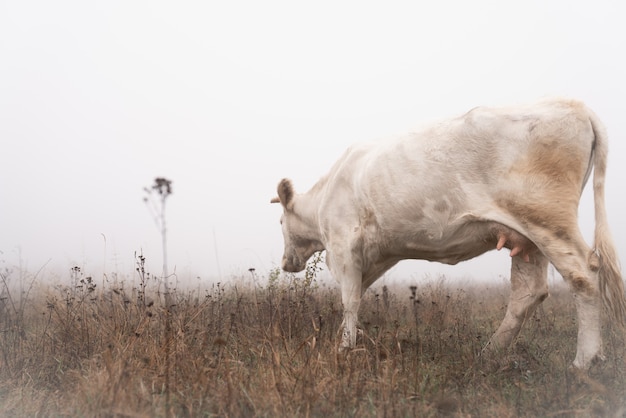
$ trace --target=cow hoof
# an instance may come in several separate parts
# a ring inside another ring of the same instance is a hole
[[[482,355],[478,357],[477,368],[482,375],[484,376],[492,374],[502,370],[503,366],[501,361],[498,357],[494,357],[489,355]]]
[[[575,361],[570,365],[569,370],[581,372],[586,374],[591,367],[600,363],[606,361],[606,357],[602,353],[598,353],[589,361],[582,363]]]

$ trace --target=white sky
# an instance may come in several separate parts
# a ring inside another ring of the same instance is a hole
[[[245,273],[252,266],[262,273],[279,264],[283,241],[278,223],[281,207],[268,203],[280,178],[291,177],[299,191],[307,191],[351,143],[403,132],[422,122],[457,115],[477,105],[497,105],[531,101],[549,95],[566,95],[584,100],[602,117],[612,139],[607,186],[607,202],[611,226],[624,264],[626,260],[626,223],[618,217],[626,211],[623,183],[626,178],[626,126],[624,110],[626,63],[626,6],[617,1],[452,1],[396,3],[289,2],[29,1],[0,1],[0,267],[22,266],[33,272],[50,259],[47,269],[63,276],[76,264],[90,274],[133,274],[133,252],[143,249],[152,273],[161,273],[160,236],[142,200],[143,191],[158,175],[172,179],[174,192],[168,203],[170,269],[183,278],[216,278]],[[425,272],[491,278],[508,274],[508,256],[503,251],[449,269],[425,262],[403,263],[395,275],[421,277]],[[585,193],[580,219],[587,237],[592,229],[591,193]]]

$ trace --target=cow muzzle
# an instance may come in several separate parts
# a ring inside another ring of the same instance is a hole
[[[282,269],[287,272],[294,273],[300,272],[304,270],[306,266],[306,262],[302,262],[302,260],[298,257],[288,257],[284,256],[282,262]]]

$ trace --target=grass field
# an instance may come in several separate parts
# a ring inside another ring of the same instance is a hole
[[[607,327],[604,331],[606,360],[594,365],[587,376],[567,369],[574,357],[577,330],[573,303],[567,290],[558,286],[525,326],[514,348],[488,360],[478,354],[504,315],[508,293],[507,284],[467,287],[440,280],[404,285],[376,286],[366,293],[360,311],[361,330],[357,348],[346,354],[337,354],[342,307],[336,287],[274,274],[261,286],[237,280],[188,291],[175,290],[172,296],[175,305],[165,309],[150,277],[135,278],[132,284],[119,281],[97,285],[73,270],[70,287],[48,285],[7,272],[3,273],[0,294],[0,417],[178,417],[247,416],[402,417],[406,416],[515,417],[626,416],[626,349],[623,339]]]

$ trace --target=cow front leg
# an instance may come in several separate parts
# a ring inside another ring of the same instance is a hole
[[[358,314],[362,293],[362,278],[360,273],[354,272],[351,274],[345,275],[341,277],[341,291],[344,313],[341,331],[342,333],[342,338],[340,347],[340,351],[356,347]]]
[[[524,323],[533,313],[538,305],[548,296],[547,274],[548,260],[541,252],[534,252],[527,263],[522,257],[513,257],[511,268],[511,291],[507,310],[503,321],[490,340],[486,347],[487,351],[501,350],[509,347],[520,331]]]

